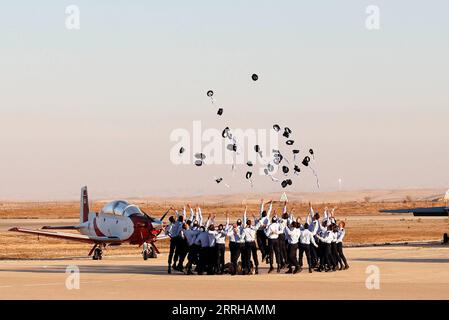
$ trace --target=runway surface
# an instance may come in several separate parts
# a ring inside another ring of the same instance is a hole
[[[74,258],[46,260],[0,260],[0,299],[176,299],[361,299],[449,299],[449,247],[440,245],[430,246],[415,245],[362,248],[347,248],[345,251],[351,266],[350,270],[327,273],[315,273],[311,274],[304,272],[294,275],[284,274],[267,274],[267,265],[262,263],[261,274],[252,276],[232,276],[228,275],[212,276],[187,276],[177,272],[171,275],[166,274],[166,255],[161,255],[156,259],[145,261],[139,256],[105,256],[101,262],[88,259]],[[75,265],[80,269],[80,288],[68,290],[66,286],[66,267]],[[378,267],[379,273],[379,289],[368,289],[366,285],[367,278],[372,287],[375,283],[372,272]]]

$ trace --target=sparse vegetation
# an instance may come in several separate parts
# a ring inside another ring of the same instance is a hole
[[[425,240],[433,239],[440,240],[443,233],[448,232],[448,219],[416,219],[409,215],[399,216],[384,215],[379,213],[379,209],[397,209],[405,206],[402,202],[365,202],[338,202],[338,207],[336,214],[337,219],[346,220],[347,235],[345,239],[345,243],[380,243],[400,241]],[[10,232],[3,229],[0,233],[0,259],[21,258],[48,258],[72,256],[86,256],[91,246],[87,244],[54,239]],[[4,211],[0,206],[0,218],[20,218],[25,221],[30,218],[79,218],[78,202],[66,203],[50,203],[40,202],[38,206],[27,203],[7,203],[3,206],[9,209]],[[204,216],[214,212],[217,216],[217,221],[223,222],[226,211],[230,213],[231,220],[242,216],[244,207],[240,204],[226,204],[221,201],[216,204],[206,204],[202,207]],[[171,203],[136,201],[147,212],[153,216],[160,217]],[[104,254],[123,255],[139,255],[141,249],[136,246],[123,245],[117,248],[107,250]],[[307,203],[291,202],[288,209],[295,208],[295,216],[305,217],[308,212]],[[249,217],[259,212],[259,205],[255,202],[248,202]],[[322,213],[325,205],[332,209],[337,203],[326,203],[322,205],[314,205],[314,209]],[[157,245],[163,252],[167,250],[167,241],[161,241]],[[276,202],[274,208],[278,214],[283,211],[281,202]],[[104,202],[93,202],[93,209],[98,210],[103,206]],[[418,201],[412,204],[419,206],[424,204]],[[182,208],[182,203],[177,203],[175,207]],[[369,216],[370,218],[358,219],[364,216]],[[414,222],[420,222],[419,226]],[[412,205],[408,202],[407,207]]]

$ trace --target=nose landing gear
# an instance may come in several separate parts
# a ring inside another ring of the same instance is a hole
[[[102,249],[98,247],[94,250],[93,258],[92,256],[93,260],[102,260]]]
[[[149,258],[157,258],[157,254],[154,249],[153,246],[149,245],[146,241],[143,245],[142,255],[144,260],[146,260]]]
[[[89,257],[90,256],[92,255],[92,259],[95,260],[102,260],[102,254],[103,252],[100,246],[101,245],[95,244],[89,253]],[[93,256],[92,254],[93,252]]]

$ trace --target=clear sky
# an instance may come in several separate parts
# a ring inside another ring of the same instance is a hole
[[[201,120],[204,127],[223,129],[223,121],[240,128],[270,128],[275,123],[288,126],[293,130],[302,149],[314,147],[322,191],[337,190],[340,177],[344,189],[426,187],[449,187],[449,0],[418,1],[402,0],[378,1],[162,1],[41,1],[1,2],[0,14],[0,199],[76,199],[80,187],[87,184],[95,197],[202,194],[259,191],[281,191],[279,185],[262,178],[256,180],[253,190],[241,177],[245,170],[230,179],[230,190],[214,183],[212,177],[230,169],[217,166],[201,167],[172,165],[169,156],[174,143],[169,140],[170,133],[177,128],[192,129],[192,121]],[[66,30],[65,7],[74,4],[80,8],[80,30]],[[370,30],[365,27],[367,5],[377,5],[380,10],[380,30]],[[312,175],[306,170],[290,191],[317,191]],[[218,101],[225,109],[226,118],[218,121],[205,94],[208,89],[214,89]],[[257,84],[249,80],[252,72],[260,75]]]

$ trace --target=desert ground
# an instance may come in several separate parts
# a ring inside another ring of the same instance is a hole
[[[350,270],[331,273],[322,273],[289,275],[283,274],[267,274],[267,266],[262,264],[261,274],[257,276],[187,276],[179,274],[166,275],[166,258],[167,241],[161,241],[158,245],[162,253],[155,259],[143,261],[138,246],[125,245],[105,250],[103,261],[93,261],[86,256],[91,245],[16,233],[6,231],[13,226],[38,228],[44,225],[66,225],[76,224],[79,216],[79,202],[18,202],[4,201],[0,205],[0,299],[123,299],[186,299],[184,288],[194,281],[196,289],[194,299],[301,299],[305,298],[340,299],[449,299],[449,246],[441,244],[443,233],[449,232],[449,219],[445,217],[415,217],[406,214],[402,215],[380,214],[378,209],[446,205],[446,203],[433,197],[430,192],[414,195],[407,190],[399,193],[366,193],[354,195],[340,194],[315,196],[313,203],[315,210],[322,212],[325,207],[336,207],[336,219],[346,221],[345,251],[351,266]],[[172,205],[179,209],[188,202],[201,205],[204,216],[215,213],[217,222],[224,221],[225,213],[229,213],[232,220],[242,216],[244,205],[248,205],[249,216],[257,214],[259,197],[246,198],[234,196],[222,201],[218,198],[176,199],[134,199],[134,203],[138,204],[152,216],[159,217]],[[79,290],[67,290],[65,286],[66,267],[70,265],[76,265],[81,270],[81,286]],[[365,287],[367,266],[378,266],[380,273],[380,290],[370,290]],[[309,210],[305,195],[290,197],[289,208],[294,209],[295,215],[304,218]],[[99,210],[108,200],[91,201],[91,209]],[[274,208],[279,214],[282,209],[281,202],[275,202]],[[286,290],[293,279],[298,285]],[[269,200],[271,195],[265,195],[264,199]]]

